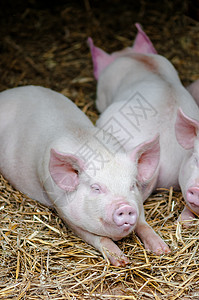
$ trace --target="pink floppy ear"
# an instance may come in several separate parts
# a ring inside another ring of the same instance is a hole
[[[138,31],[137,35],[134,42],[132,49],[133,49],[133,52],[141,53],[146,54],[157,54],[157,52],[149,38],[142,29],[140,24],[138,23],[135,24],[135,25]]]
[[[146,183],[152,178],[159,164],[160,157],[160,153],[159,134],[152,139],[153,140],[146,141],[140,144],[135,148],[131,154],[131,159],[136,162],[137,162],[137,167],[138,171],[137,178],[140,184]]]
[[[179,109],[177,113],[177,117],[176,121],[175,126],[176,137],[178,142],[182,147],[186,149],[190,149],[194,147],[194,142],[197,135],[197,131],[199,130],[199,121],[192,119],[185,115],[181,109]]]
[[[62,189],[70,192],[75,190],[79,183],[79,174],[84,168],[83,162],[77,157],[75,155],[69,154],[64,154],[59,152],[54,149],[51,149],[49,166],[49,170],[52,178],[57,185]]]
[[[111,63],[115,60],[115,58],[108,54],[106,52],[99,48],[94,45],[93,42],[92,38],[89,37],[88,40],[88,45],[89,45],[92,57],[94,71],[94,76],[97,81],[99,77],[101,72]]]

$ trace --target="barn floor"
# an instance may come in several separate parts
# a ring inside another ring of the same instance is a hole
[[[173,251],[168,255],[157,256],[147,252],[137,237],[132,235],[118,242],[119,246],[130,259],[130,263],[126,268],[110,266],[97,251],[77,237],[67,228],[55,212],[33,201],[14,189],[1,176],[0,187],[0,299],[26,299],[30,300],[41,299],[144,299],[167,300],[184,299],[199,299],[199,223],[198,218],[188,230],[175,222],[184,205],[181,193],[171,190],[159,190],[146,201],[145,206],[147,221],[168,244]],[[95,122],[98,116],[95,106],[96,82],[93,77],[91,56],[87,44],[87,38],[91,35],[96,45],[108,52],[116,51],[132,44],[136,34],[135,22],[140,22],[159,53],[168,58],[176,68],[182,81],[185,86],[199,78],[199,1],[193,1],[150,1],[92,0],[72,1],[0,0],[0,91],[17,86],[30,84],[48,87],[62,93],[71,99]]]

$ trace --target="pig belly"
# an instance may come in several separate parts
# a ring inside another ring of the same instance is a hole
[[[17,88],[0,93],[0,171],[5,178],[16,188],[28,196],[46,205],[50,205],[50,201],[43,191],[42,167],[47,145],[50,141],[63,135],[63,131],[67,135],[67,123],[73,128],[73,120],[78,116],[79,123],[83,127],[90,125],[90,121],[85,120],[83,113],[79,112],[74,104],[65,97],[50,90],[41,87],[27,86]]]
[[[8,133],[5,140],[5,131],[3,138],[1,133],[0,136],[0,172],[8,181],[13,187],[26,195],[31,198],[38,201],[44,205],[51,206],[51,204],[49,200],[43,191],[41,184],[37,175],[36,167],[29,160],[26,155],[18,155],[15,153],[20,153],[20,149],[17,149],[16,145],[14,145],[14,139],[11,134],[10,139]],[[22,144],[21,148],[24,146]]]

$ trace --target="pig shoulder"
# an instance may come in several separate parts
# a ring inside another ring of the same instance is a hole
[[[121,89],[126,90],[132,89],[132,85],[135,85],[141,81],[144,82],[148,81],[153,82],[161,81],[167,84],[181,84],[177,73],[175,69],[169,61],[165,58],[163,56],[151,54],[146,55],[144,54],[131,53],[118,58],[105,68],[105,69],[101,74],[98,80],[97,91],[97,96],[96,105],[98,109],[101,113],[113,102],[117,101]]]

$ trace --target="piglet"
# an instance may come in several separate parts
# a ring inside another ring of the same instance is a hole
[[[164,57],[159,55],[152,49],[146,47],[147,51],[143,53],[135,38],[135,43],[131,49],[123,50],[115,55],[102,52],[99,61],[97,55],[95,55],[96,51],[94,44],[90,42],[92,57],[94,64],[94,70],[98,74],[97,89],[97,97],[96,104],[99,111],[102,112],[97,123],[98,127],[112,134],[117,138],[127,151],[141,143],[145,140],[151,139],[154,135],[159,134],[160,138],[160,162],[156,179],[157,180],[145,185],[145,192],[143,195],[143,201],[158,187],[171,188],[169,187],[179,188],[178,176],[182,161],[187,152],[176,140],[175,129],[175,125],[178,109],[181,107],[186,114],[199,121],[199,109],[193,98],[187,90],[183,87],[176,71],[172,64]],[[145,39],[141,41],[147,46],[150,40]],[[103,66],[103,58],[106,63]]]
[[[157,52],[149,38],[146,34],[142,29],[140,24],[136,23],[135,25],[138,31],[136,38],[132,47],[127,47],[124,49],[120,51],[114,52],[111,54],[109,54],[94,45],[93,42],[92,38],[88,37],[88,45],[89,45],[92,56],[93,66],[94,70],[93,71],[95,79],[98,80],[101,73],[108,65],[112,63],[115,59],[125,55],[125,54],[138,53],[148,54],[150,53],[157,54]],[[105,109],[97,108],[101,112]],[[98,106],[98,101],[97,104]]]
[[[148,249],[153,250],[153,241],[160,246],[156,250],[160,252],[169,250],[166,244],[154,233],[152,229],[144,220],[144,215],[141,188],[144,192],[146,183],[156,180],[160,152],[158,136],[154,136],[149,140],[141,143],[127,152],[124,149],[116,139],[102,130],[95,127],[82,111],[71,101],[62,95],[49,89],[37,86],[24,86],[0,92],[0,171],[14,187],[34,199],[44,204],[55,208],[62,219],[74,232],[97,249],[116,266],[125,265],[129,261],[114,242],[130,234],[137,227],[138,233]],[[155,236],[152,242],[148,236],[150,232]]]
[[[179,174],[179,182],[186,205],[183,211],[179,217],[179,221],[183,223],[185,227],[192,224],[192,220],[197,216],[199,216],[199,123],[198,119],[191,118],[182,111],[182,109],[179,109],[175,126],[176,132],[176,136],[179,143],[185,149],[187,149],[187,153],[182,163]],[[199,105],[199,79],[190,85],[187,89],[191,93],[198,105]]]

